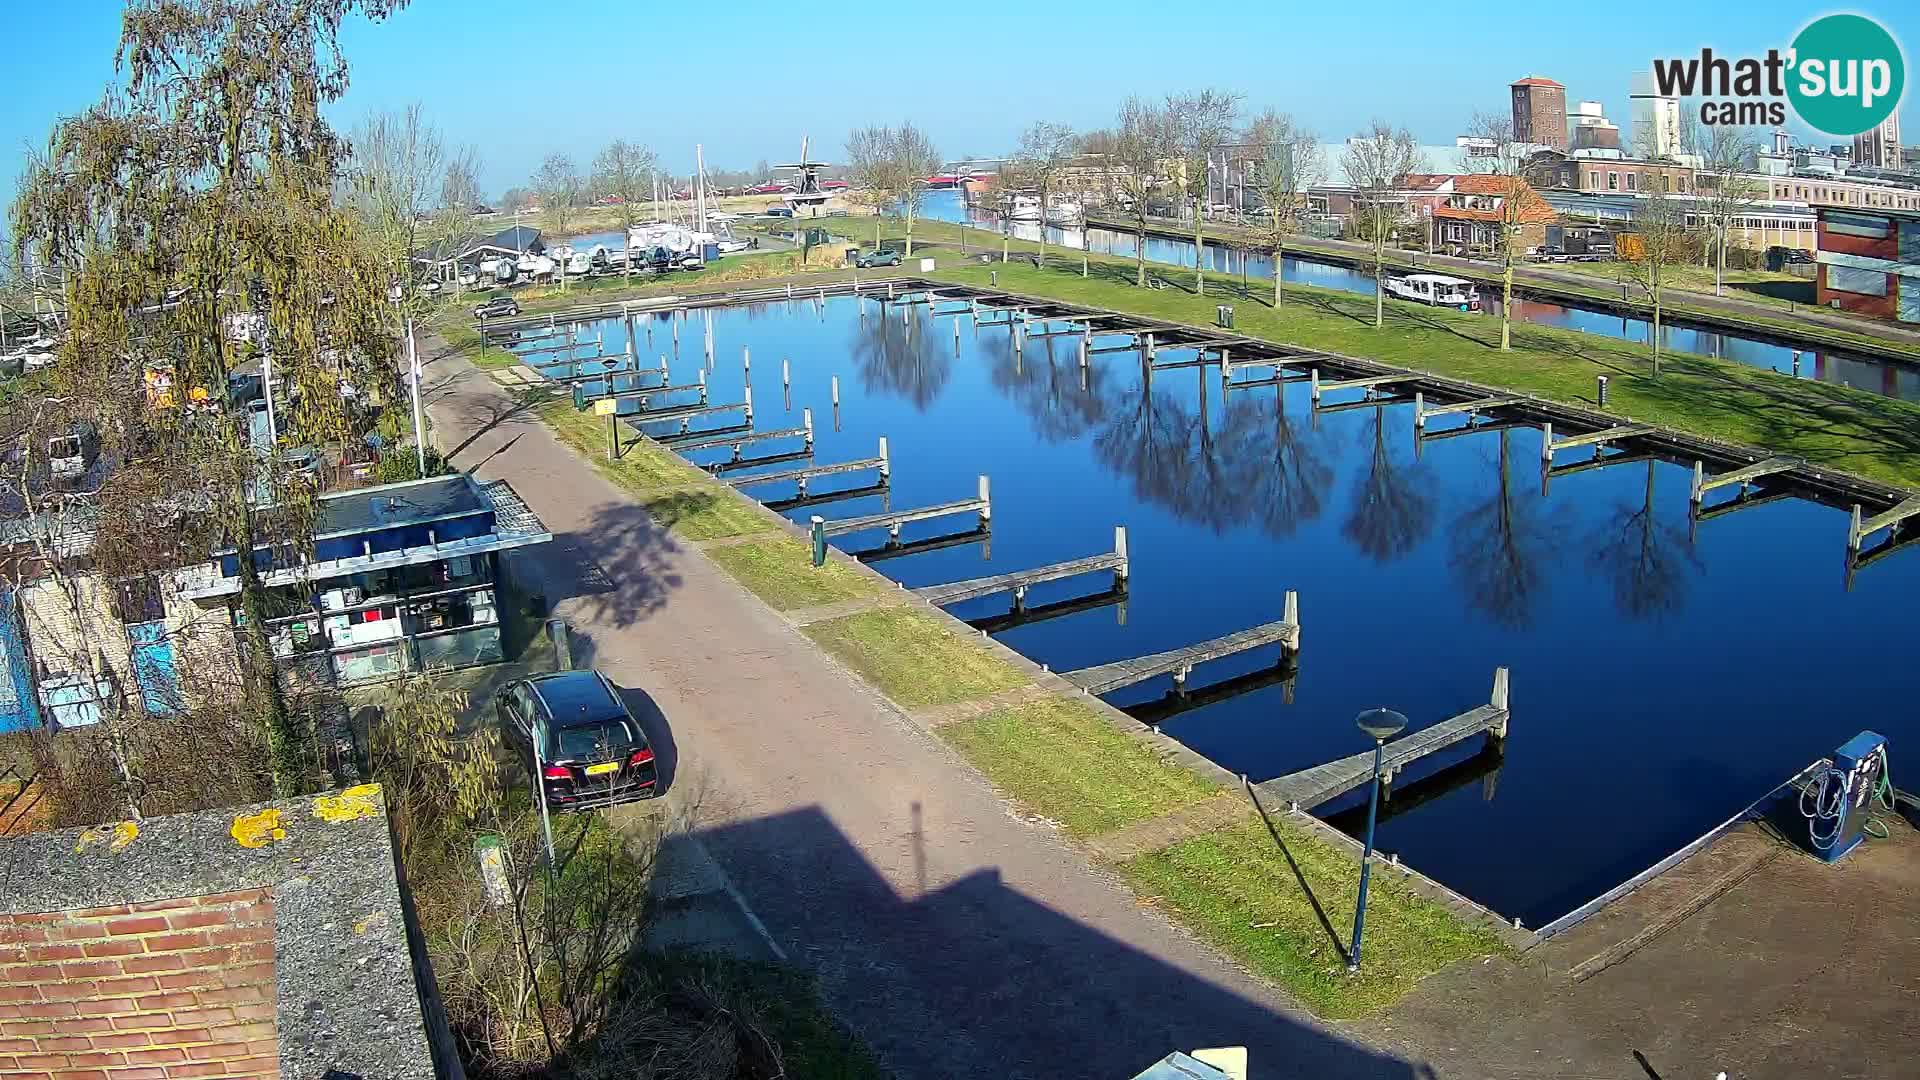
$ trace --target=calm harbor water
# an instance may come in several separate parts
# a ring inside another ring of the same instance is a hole
[[[1184,645],[1279,617],[1284,590],[1300,591],[1304,645],[1291,687],[1271,678],[1271,648],[1199,668],[1196,691],[1242,675],[1249,691],[1182,712],[1171,710],[1164,678],[1112,698],[1233,771],[1261,780],[1367,748],[1351,718],[1366,707],[1392,705],[1423,726],[1485,702],[1496,665],[1512,669],[1513,730],[1503,760],[1482,752],[1478,740],[1413,767],[1394,786],[1380,846],[1495,910],[1539,926],[1667,854],[1866,726],[1890,736],[1896,765],[1920,728],[1906,706],[1920,689],[1904,626],[1920,588],[1920,554],[1899,555],[1862,571],[1851,592],[1842,589],[1846,515],[1812,503],[1784,500],[1688,528],[1688,470],[1664,463],[1622,465],[1558,479],[1541,494],[1539,433],[1527,428],[1426,442],[1416,458],[1410,409],[1399,406],[1312,416],[1303,386],[1222,392],[1217,368],[1143,373],[1136,353],[1097,355],[1083,383],[1071,337],[1034,340],[1016,356],[1007,329],[931,319],[924,306],[882,320],[877,304],[841,298],[694,312],[682,326],[670,381],[694,382],[709,317],[717,352],[708,375],[715,404],[741,400],[741,348],[750,347],[758,428],[790,427],[814,410],[818,464],[873,456],[879,436],[890,438],[893,508],[971,497],[980,473],[992,477],[991,544],[970,543],[874,564],[910,587],[1052,563],[1110,549],[1115,524],[1129,528],[1133,573],[1126,601],[999,631],[999,640],[1058,671]],[[1036,586],[1029,607],[1108,590],[1105,576]],[[640,356],[673,354],[670,326],[661,318],[635,326]],[[792,510],[837,519],[881,510],[882,496]],[[971,517],[907,525],[906,541],[973,529]],[[613,352],[626,346],[626,324],[614,319],[585,327]],[[967,620],[1006,613],[1004,595],[952,608]],[[814,493],[872,483],[862,474],[815,480]],[[838,538],[848,550],[884,544],[884,532]],[[1342,827],[1359,827],[1344,803],[1321,808]],[[768,501],[794,494],[786,485],[748,489]],[[829,402],[829,378],[840,376],[838,415]],[[781,390],[781,360],[791,362],[792,392]],[[1163,348],[1163,363],[1191,356]]]
[[[1920,401],[1920,367],[1802,349],[1800,375],[1908,400]],[[1795,349],[1754,338],[1663,322],[1662,337],[1664,348],[1721,357],[1754,366],[1792,374]],[[1514,301],[1516,317],[1541,325],[1645,343],[1649,338],[1650,322],[1588,308],[1522,299]],[[1374,282],[1367,272],[1288,256],[1283,259],[1286,281],[1368,295],[1374,293]],[[1069,249],[1134,258],[1138,241],[1132,233],[1101,228],[1064,229],[1047,226],[1047,241]],[[1209,242],[1204,246],[1208,270],[1270,281],[1275,274],[1273,257]],[[1002,224],[988,211],[965,207],[956,191],[940,191],[927,195],[924,212],[930,219],[977,224],[997,237]],[[1192,242],[1150,236],[1146,243],[1146,258],[1154,262],[1193,268],[1196,252]],[[1037,241],[1042,227],[1036,223],[1012,225],[1014,237]],[[1486,290],[1488,318],[1498,318],[1499,304],[1496,294]]]

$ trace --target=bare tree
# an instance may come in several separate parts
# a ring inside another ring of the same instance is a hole
[[[1384,254],[1392,232],[1404,217],[1404,205],[1395,195],[1403,177],[1422,168],[1423,158],[1416,139],[1404,128],[1395,129],[1383,121],[1375,120],[1364,134],[1348,139],[1341,163],[1349,183],[1356,189],[1353,198],[1353,218],[1368,229],[1373,253],[1376,300],[1375,327],[1384,325]]]
[[[1042,208],[1042,222],[1040,230],[1040,260],[1044,265],[1046,254],[1046,232],[1045,213],[1050,204],[1050,197],[1062,172],[1075,160],[1077,144],[1072,128],[1066,124],[1041,121],[1031,125],[1024,130],[1012,164],[1012,170],[1019,183],[1036,191]]]
[[[387,269],[389,294],[394,298],[395,333],[404,332],[406,320],[424,317],[430,299],[416,287],[420,277],[411,262],[421,250],[424,229],[444,180],[444,147],[438,132],[424,117],[423,109],[417,102],[398,112],[374,112],[366,115],[351,137],[342,194],[361,222],[375,258]]]
[[[1684,206],[1663,192],[1655,191],[1643,196],[1633,216],[1634,232],[1623,238],[1623,252],[1627,257],[1633,278],[1647,296],[1651,307],[1650,343],[1654,377],[1661,374],[1663,298],[1666,268],[1683,257],[1687,242]]]
[[[1284,276],[1284,247],[1286,235],[1296,229],[1305,190],[1320,178],[1322,152],[1316,135],[1298,126],[1291,116],[1269,108],[1254,120],[1247,137],[1257,155],[1256,165],[1259,188],[1269,219],[1269,238],[1274,254],[1274,305],[1281,305]]]
[[[571,158],[563,153],[552,153],[546,157],[532,179],[532,186],[541,199],[546,225],[556,240],[562,239],[582,198],[582,182]]]
[[[849,197],[851,201],[871,207],[874,213],[874,247],[880,247],[882,218],[886,210],[894,204],[900,194],[896,186],[898,179],[891,167],[890,154],[891,131],[884,126],[868,126],[851,131],[845,144],[847,161],[846,174],[850,186]]]
[[[872,126],[859,129],[850,134],[846,146],[848,162],[847,176],[860,201],[875,208],[877,214],[883,214],[887,209],[898,208],[905,219],[906,255],[912,255],[912,224],[926,192],[925,179],[939,168],[938,153],[928,137],[909,122],[898,127]],[[875,221],[875,246],[880,244],[880,223]]]
[[[899,200],[905,218],[906,256],[912,256],[914,219],[927,190],[925,180],[940,167],[939,155],[929,137],[908,121],[893,132],[891,158],[900,191]]]
[[[599,194],[617,198],[621,207],[623,231],[631,229],[637,220],[637,207],[644,192],[648,190],[657,165],[657,154],[644,144],[615,139],[596,157],[594,165],[594,188]]]
[[[1762,183],[1747,172],[1760,147],[1759,137],[1749,128],[1713,125],[1696,134],[1695,145],[1699,147],[1702,161],[1695,184],[1699,199],[1697,204],[1711,232],[1716,295],[1724,295],[1724,274],[1731,231],[1737,219],[1749,212],[1763,193]]]
[[[1492,153],[1473,159],[1478,172],[1493,177],[1492,208],[1495,214],[1493,245],[1502,265],[1501,350],[1510,352],[1514,270],[1526,226],[1552,220],[1553,212],[1529,181],[1528,146],[1517,139],[1510,117],[1502,114],[1477,113],[1470,124],[1469,133],[1491,148]]]
[[[1165,171],[1174,151],[1170,115],[1164,107],[1137,97],[1130,97],[1121,104],[1117,127],[1103,165],[1103,173],[1135,227],[1137,284],[1144,287],[1147,283],[1146,252],[1146,234],[1153,199],[1168,183]]]
[[[1210,88],[1198,92],[1169,96],[1167,110],[1174,146],[1181,169],[1181,179],[1192,210],[1196,263],[1196,293],[1204,296],[1204,247],[1202,214],[1210,189],[1212,163],[1234,136],[1240,96],[1220,89]]]

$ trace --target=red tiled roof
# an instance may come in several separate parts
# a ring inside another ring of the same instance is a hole
[[[1564,85],[1554,80],[1542,77],[1532,76],[1515,81],[1511,86],[1539,86],[1560,88],[1564,89]]]

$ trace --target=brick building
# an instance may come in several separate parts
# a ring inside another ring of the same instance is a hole
[[[1905,323],[1920,323],[1920,212],[1891,210],[1859,211],[1817,207],[1817,301],[1823,306]]]
[[[1536,187],[1604,194],[1645,195],[1656,191],[1668,194],[1689,195],[1694,193],[1696,171],[1689,167],[1668,162],[1625,158],[1572,157],[1560,153],[1540,152],[1529,162],[1528,175]]]
[[[1431,232],[1431,246],[1435,251],[1482,252],[1499,250],[1502,227],[1510,221],[1517,225],[1517,243],[1519,250],[1542,245],[1547,227],[1559,216],[1525,180],[1508,176],[1477,174],[1446,176],[1441,200],[1426,212]],[[1514,204],[1511,217],[1508,212],[1509,200]]]
[[[1565,151],[1569,148],[1565,86],[1556,81],[1542,77],[1530,76],[1510,84],[1512,96],[1512,125],[1516,141]]]
[[[429,1029],[426,1017],[440,1015],[430,993],[424,1003],[417,986],[431,986],[430,969],[413,956],[380,790],[370,785],[329,796],[0,839],[0,1075],[105,1080],[196,1080],[200,1078],[276,1078],[314,1080],[327,1076],[430,1080],[440,1068],[457,1069],[444,1028]]]

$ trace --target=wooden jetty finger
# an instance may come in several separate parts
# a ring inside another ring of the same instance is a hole
[[[739,411],[751,418],[751,399],[740,402],[714,405],[702,405],[698,404],[666,407],[658,409],[619,414],[620,419],[636,426],[677,421],[682,422],[699,417]]]
[[[1522,403],[1525,399],[1518,396],[1492,396],[1436,405],[1426,405],[1424,393],[1415,392],[1415,426],[1424,426],[1426,419],[1433,416],[1463,413],[1473,416],[1494,408]]]
[[[1224,383],[1224,388],[1229,391],[1242,390],[1270,386],[1281,386],[1310,381],[1311,374],[1287,374],[1283,372],[1270,377],[1237,380]],[[1240,366],[1256,366],[1249,364]]]
[[[1763,477],[1793,470],[1805,465],[1804,459],[1790,456],[1776,456],[1735,470],[1710,476],[1705,474],[1703,462],[1696,460],[1691,496],[1693,503],[1699,503],[1706,492],[1720,487],[1746,483]]]
[[[1510,717],[1508,669],[1497,667],[1489,703],[1387,743],[1382,756],[1382,779],[1389,779],[1414,761],[1483,732],[1493,739],[1506,739]],[[1255,791],[1266,798],[1295,809],[1309,810],[1371,781],[1374,753],[1371,749],[1254,785]]]
[[[1314,412],[1318,415],[1324,415],[1357,410],[1380,409],[1393,406],[1413,403],[1413,397],[1402,395],[1364,398],[1359,400],[1314,406]]]
[[[864,563],[869,563],[951,548],[976,544],[983,544],[983,557],[990,555],[991,529],[987,526],[977,526],[969,530],[904,542],[891,538],[879,547],[847,551],[846,554]]]
[[[1852,506],[1848,546],[1850,551],[1858,552],[1867,536],[1881,529],[1894,529],[1909,519],[1920,515],[1920,496],[1913,496],[1904,500],[1882,513],[1863,519],[1861,506],[1857,503]]]
[[[1365,376],[1331,381],[1322,381],[1319,374],[1319,369],[1315,368],[1309,373],[1312,386],[1311,400],[1317,403],[1323,393],[1337,390],[1364,389],[1399,382],[1416,381],[1421,377],[1413,373],[1401,373]]]
[[[983,527],[990,521],[991,508],[988,478],[982,475],[979,479],[979,493],[977,497],[923,507],[892,511],[852,518],[826,521],[825,526],[826,535],[832,536],[883,528],[893,537],[897,537],[903,524],[969,513],[977,514]]]
[[[1703,522],[1726,516],[1744,510],[1796,497],[1794,493],[1787,491],[1774,491],[1761,494],[1743,493],[1739,496],[1709,508],[1697,509],[1693,516],[1696,521]]]
[[[890,473],[889,459],[885,451],[885,440],[883,436],[881,455],[871,458],[846,461],[782,471],[734,477],[723,481],[731,486],[742,487],[796,481],[804,494],[807,481],[819,477],[857,472],[873,469],[878,471],[881,483],[885,483]]]
[[[1603,445],[1629,438],[1651,434],[1656,430],[1655,426],[1647,424],[1624,424],[1561,439],[1554,439],[1552,423],[1542,424],[1542,456],[1549,460],[1558,452],[1592,445]]]
[[[1128,564],[1123,527],[1117,529],[1117,545],[1115,551],[1029,569],[913,589],[915,594],[933,604],[941,606],[1003,592],[1013,592],[1016,605],[1023,605],[1027,589],[1034,585],[1097,572],[1114,571],[1117,580],[1126,581]]]
[[[888,484],[884,480],[858,487],[839,489],[824,492],[803,490],[790,497],[765,501],[763,505],[777,513],[784,513],[791,510],[877,496],[886,496],[891,492]]]
[[[1300,638],[1296,591],[1286,593],[1286,618],[1192,645],[1135,658],[1066,672],[1061,676],[1091,694],[1103,694],[1167,674],[1173,675],[1177,685],[1184,684],[1187,675],[1197,664],[1277,642],[1289,651],[1298,651]]]
[[[1116,585],[1100,592],[1037,605],[1026,605],[993,615],[967,620],[968,627],[991,634],[1084,612],[1119,606],[1117,622],[1124,627],[1126,620],[1125,604],[1129,595],[1124,585]]]
[[[737,459],[742,447],[749,444],[787,438],[803,438],[809,447],[815,439],[811,411],[803,409],[803,427],[763,431],[744,432],[740,434],[703,438],[707,433],[697,432],[690,435],[661,437],[657,440],[665,443],[678,454],[717,448],[730,447]]]

